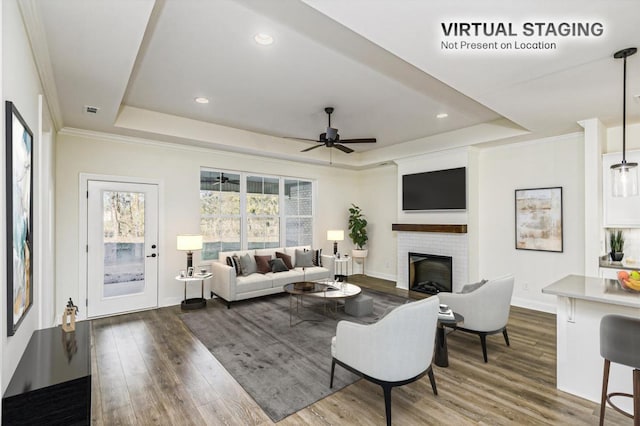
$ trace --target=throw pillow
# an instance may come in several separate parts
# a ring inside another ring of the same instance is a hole
[[[240,263],[243,276],[247,276],[253,273],[257,273],[257,266],[256,262],[252,256],[247,253],[239,258]]]
[[[255,259],[257,267],[257,272],[263,274],[267,274],[265,273],[271,272],[271,268],[268,262],[272,259],[271,256],[265,255],[261,256],[256,254]]]
[[[269,264],[271,268],[271,272],[277,273],[278,272],[284,272],[289,270],[286,265],[282,258],[277,258],[269,261]]]
[[[236,255],[232,255],[234,256],[227,256],[226,261],[227,265],[233,267],[235,270],[236,276],[242,275],[241,274],[241,268],[238,256]]]
[[[486,279],[482,279],[482,280],[476,283],[464,285],[460,292],[459,291],[460,294],[469,293],[476,290],[485,284],[487,281]]]
[[[294,268],[291,262],[291,256],[281,252],[275,252],[276,258],[282,259],[282,260],[288,269],[289,270]]]
[[[313,266],[312,259],[312,253],[311,251],[307,251],[296,249],[295,254],[295,267],[311,267]]]
[[[312,264],[315,266],[322,266],[322,249],[318,249],[320,250],[313,250],[312,253]]]

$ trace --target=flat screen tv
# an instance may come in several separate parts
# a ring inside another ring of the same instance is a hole
[[[402,209],[405,211],[446,210],[457,210],[466,209],[466,167],[433,171],[414,174],[402,175]]]

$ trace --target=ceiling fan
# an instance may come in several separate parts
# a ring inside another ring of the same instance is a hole
[[[321,143],[323,145],[316,145],[303,150],[300,152],[305,152],[324,146],[328,148],[336,148],[348,154],[355,150],[343,145],[346,143],[376,143],[376,138],[347,139],[341,140],[337,129],[331,127],[331,115],[334,111],[334,107],[327,107],[323,110],[328,114],[328,126],[325,132],[320,134],[318,140],[304,139],[302,140],[310,140]]]

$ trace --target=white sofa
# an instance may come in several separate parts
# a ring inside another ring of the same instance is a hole
[[[242,256],[246,254],[262,256],[267,255],[274,259],[276,251],[291,256],[291,262],[295,267],[295,250],[311,250],[311,246],[297,246],[299,247],[275,248],[224,252],[220,252],[218,261],[212,262],[212,294],[224,300],[229,308],[232,302],[272,294],[283,292],[283,286],[289,283],[304,281],[315,281],[334,277],[334,256],[322,255],[322,266],[307,267],[303,268],[299,267],[283,272],[253,273],[246,276],[237,276],[234,267],[226,265],[226,258],[233,255]]]

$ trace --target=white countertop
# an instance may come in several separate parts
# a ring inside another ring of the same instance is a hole
[[[585,300],[602,303],[619,305],[637,308],[640,308],[640,293],[633,293],[622,289],[616,280],[578,275],[569,275],[541,289],[543,293]]]

